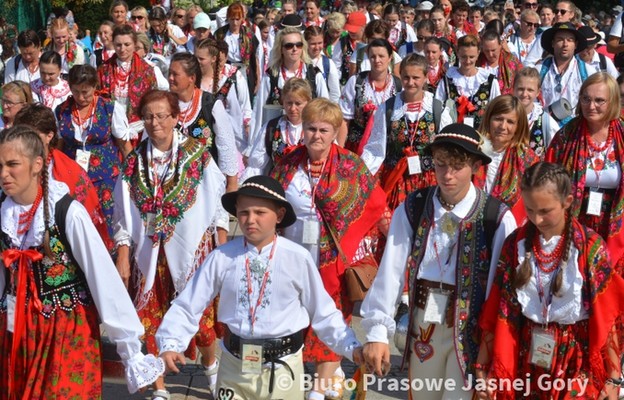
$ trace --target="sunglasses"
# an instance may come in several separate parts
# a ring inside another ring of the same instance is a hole
[[[560,9],[556,9],[558,10],[555,10],[555,14],[565,15],[565,14],[569,12],[569,10]]]
[[[175,17],[178,18],[185,18],[186,15],[185,14],[179,15],[181,14],[176,14]]]
[[[303,42],[298,42],[294,43],[286,43],[281,46],[287,50],[291,50],[295,47],[299,48],[300,50],[303,46]]]
[[[537,28],[539,27],[539,23],[534,23],[523,20],[521,21],[526,24],[528,27]]]
[[[524,7],[526,8],[530,7],[531,8],[537,8],[539,4],[537,3],[532,3],[526,2],[528,3],[524,3]]]
[[[144,16],[140,16],[140,15],[138,16],[135,15],[131,16],[131,19],[134,20],[143,20],[144,18]]]

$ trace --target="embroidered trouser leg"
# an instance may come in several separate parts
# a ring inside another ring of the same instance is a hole
[[[423,322],[424,310],[414,307],[414,325],[410,342],[411,350],[409,363],[410,393],[412,400],[470,400],[473,392],[462,389],[465,384],[455,351],[453,336],[453,329],[443,325],[427,323]]]
[[[235,357],[225,349],[223,349],[220,361],[217,382],[217,393],[214,400],[263,400],[267,399],[278,400],[304,400],[303,386],[304,382],[304,373],[302,357],[302,350],[282,359],[290,366],[295,378],[293,382],[290,371],[283,366],[277,365],[274,372],[274,385],[272,394],[269,393],[269,387],[271,368],[264,366],[261,374],[242,373],[242,360]]]

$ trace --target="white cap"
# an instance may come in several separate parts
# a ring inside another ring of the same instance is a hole
[[[429,1],[424,1],[420,3],[419,3],[416,8],[416,11],[429,11],[433,8],[433,4]]]
[[[613,11],[619,14],[620,13],[623,11],[623,7],[620,5],[618,5],[612,8]]]
[[[206,13],[202,12],[196,15],[193,21],[193,29],[203,28],[211,30],[210,29],[212,28],[212,24],[210,18]]]

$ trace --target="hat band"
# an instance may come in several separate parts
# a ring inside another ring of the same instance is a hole
[[[434,141],[439,138],[445,138],[445,137],[458,139],[466,141],[475,145],[476,146],[478,146],[480,142],[464,135],[452,133],[440,133],[435,136]]]
[[[239,187],[239,191],[244,188],[247,187],[254,187],[262,190],[276,197],[280,200],[286,202],[287,202],[286,198],[285,198],[276,192],[269,189],[262,185],[256,183],[250,182],[249,183],[245,183],[243,184]]]

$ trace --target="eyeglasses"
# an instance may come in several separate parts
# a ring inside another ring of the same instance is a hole
[[[536,2],[537,3],[532,3],[526,2],[525,4],[524,2],[524,7],[527,8],[537,8],[539,4]]]
[[[417,35],[417,40],[420,41],[425,41],[431,38],[433,36],[425,36]]]
[[[132,15],[131,18],[133,20],[142,20],[146,17],[139,15]]]
[[[186,15],[185,14],[179,15],[181,14],[176,14],[175,17],[178,18],[185,18]]]
[[[15,102],[5,99],[1,99],[0,101],[4,108],[11,108],[17,105],[23,104],[26,102],[22,101],[20,102]]]
[[[142,117],[145,122],[152,123],[155,121],[162,122],[167,118],[173,114],[166,114],[163,113],[159,114],[147,114]]]
[[[585,95],[580,97],[580,101],[582,105],[586,105],[587,106],[592,104],[590,103],[594,103],[597,108],[599,108],[605,105],[607,101],[608,100],[601,98],[597,98],[593,99],[590,97]]]
[[[291,50],[295,47],[299,48],[300,50],[303,46],[303,42],[298,42],[294,43],[286,43],[281,46],[287,50]]]
[[[557,14],[564,15],[569,12],[569,10],[561,9],[557,9],[556,11],[555,9],[555,14]]]
[[[537,28],[539,27],[539,23],[534,23],[523,20],[520,20],[529,27],[532,28]]]

